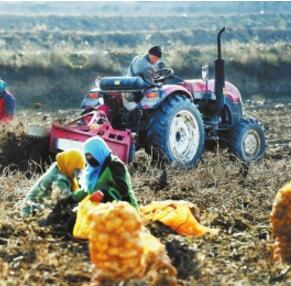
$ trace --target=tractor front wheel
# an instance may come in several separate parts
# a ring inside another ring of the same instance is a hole
[[[252,119],[242,119],[236,123],[234,127],[230,131],[227,140],[227,145],[229,149],[234,155],[238,157],[245,162],[249,162],[258,160],[265,154],[266,150],[266,141],[265,137],[264,130],[261,124],[256,121]]]
[[[195,166],[200,158],[204,149],[204,130],[202,118],[200,113],[194,104],[187,98],[184,95],[176,94],[168,97],[151,117],[147,129],[147,144],[146,151],[153,154],[154,158],[157,158],[161,160],[165,159],[175,165],[182,166],[186,168],[191,168]]]

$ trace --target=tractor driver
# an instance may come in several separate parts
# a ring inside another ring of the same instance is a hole
[[[149,86],[156,85],[155,80],[154,82],[155,73],[159,68],[158,63],[162,56],[162,51],[160,46],[154,46],[150,48],[146,54],[137,56],[133,59],[129,67],[127,76],[140,76]]]

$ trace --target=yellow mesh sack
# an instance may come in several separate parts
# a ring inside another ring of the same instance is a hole
[[[169,201],[156,202],[156,201],[146,206],[141,206],[139,209],[145,223],[152,221],[158,221],[170,227],[178,233],[182,235],[189,236],[193,236],[198,237],[204,235],[206,232],[217,233],[217,230],[211,229],[204,226],[200,224],[194,216],[192,210],[195,206],[189,202],[183,201],[177,201],[167,200]]]
[[[89,226],[90,222],[89,217],[89,212],[95,208],[100,203],[94,202],[93,203],[90,199],[91,195],[89,195],[83,199],[78,205],[77,210],[77,215],[75,224],[73,230],[73,237],[79,239],[88,239],[89,235]]]

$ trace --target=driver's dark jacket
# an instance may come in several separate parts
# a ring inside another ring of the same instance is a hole
[[[144,55],[136,56],[132,61],[129,67],[128,71],[127,76],[138,76],[142,77],[145,82],[150,85],[154,85],[156,84],[154,80],[155,73],[158,69],[157,64],[154,65],[150,63],[149,59],[147,54]]]

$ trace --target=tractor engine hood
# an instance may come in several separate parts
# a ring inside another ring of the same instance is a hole
[[[199,98],[203,98],[206,91],[206,82],[200,79],[195,79],[193,80],[186,80],[187,85],[191,86],[191,90],[194,92],[194,98],[198,99]],[[236,86],[231,83],[225,80],[224,96],[228,97],[233,103],[242,103],[241,95],[239,91]],[[207,89],[207,93],[209,93],[213,95],[213,96],[215,100],[215,79],[214,81],[213,79],[208,81]]]

